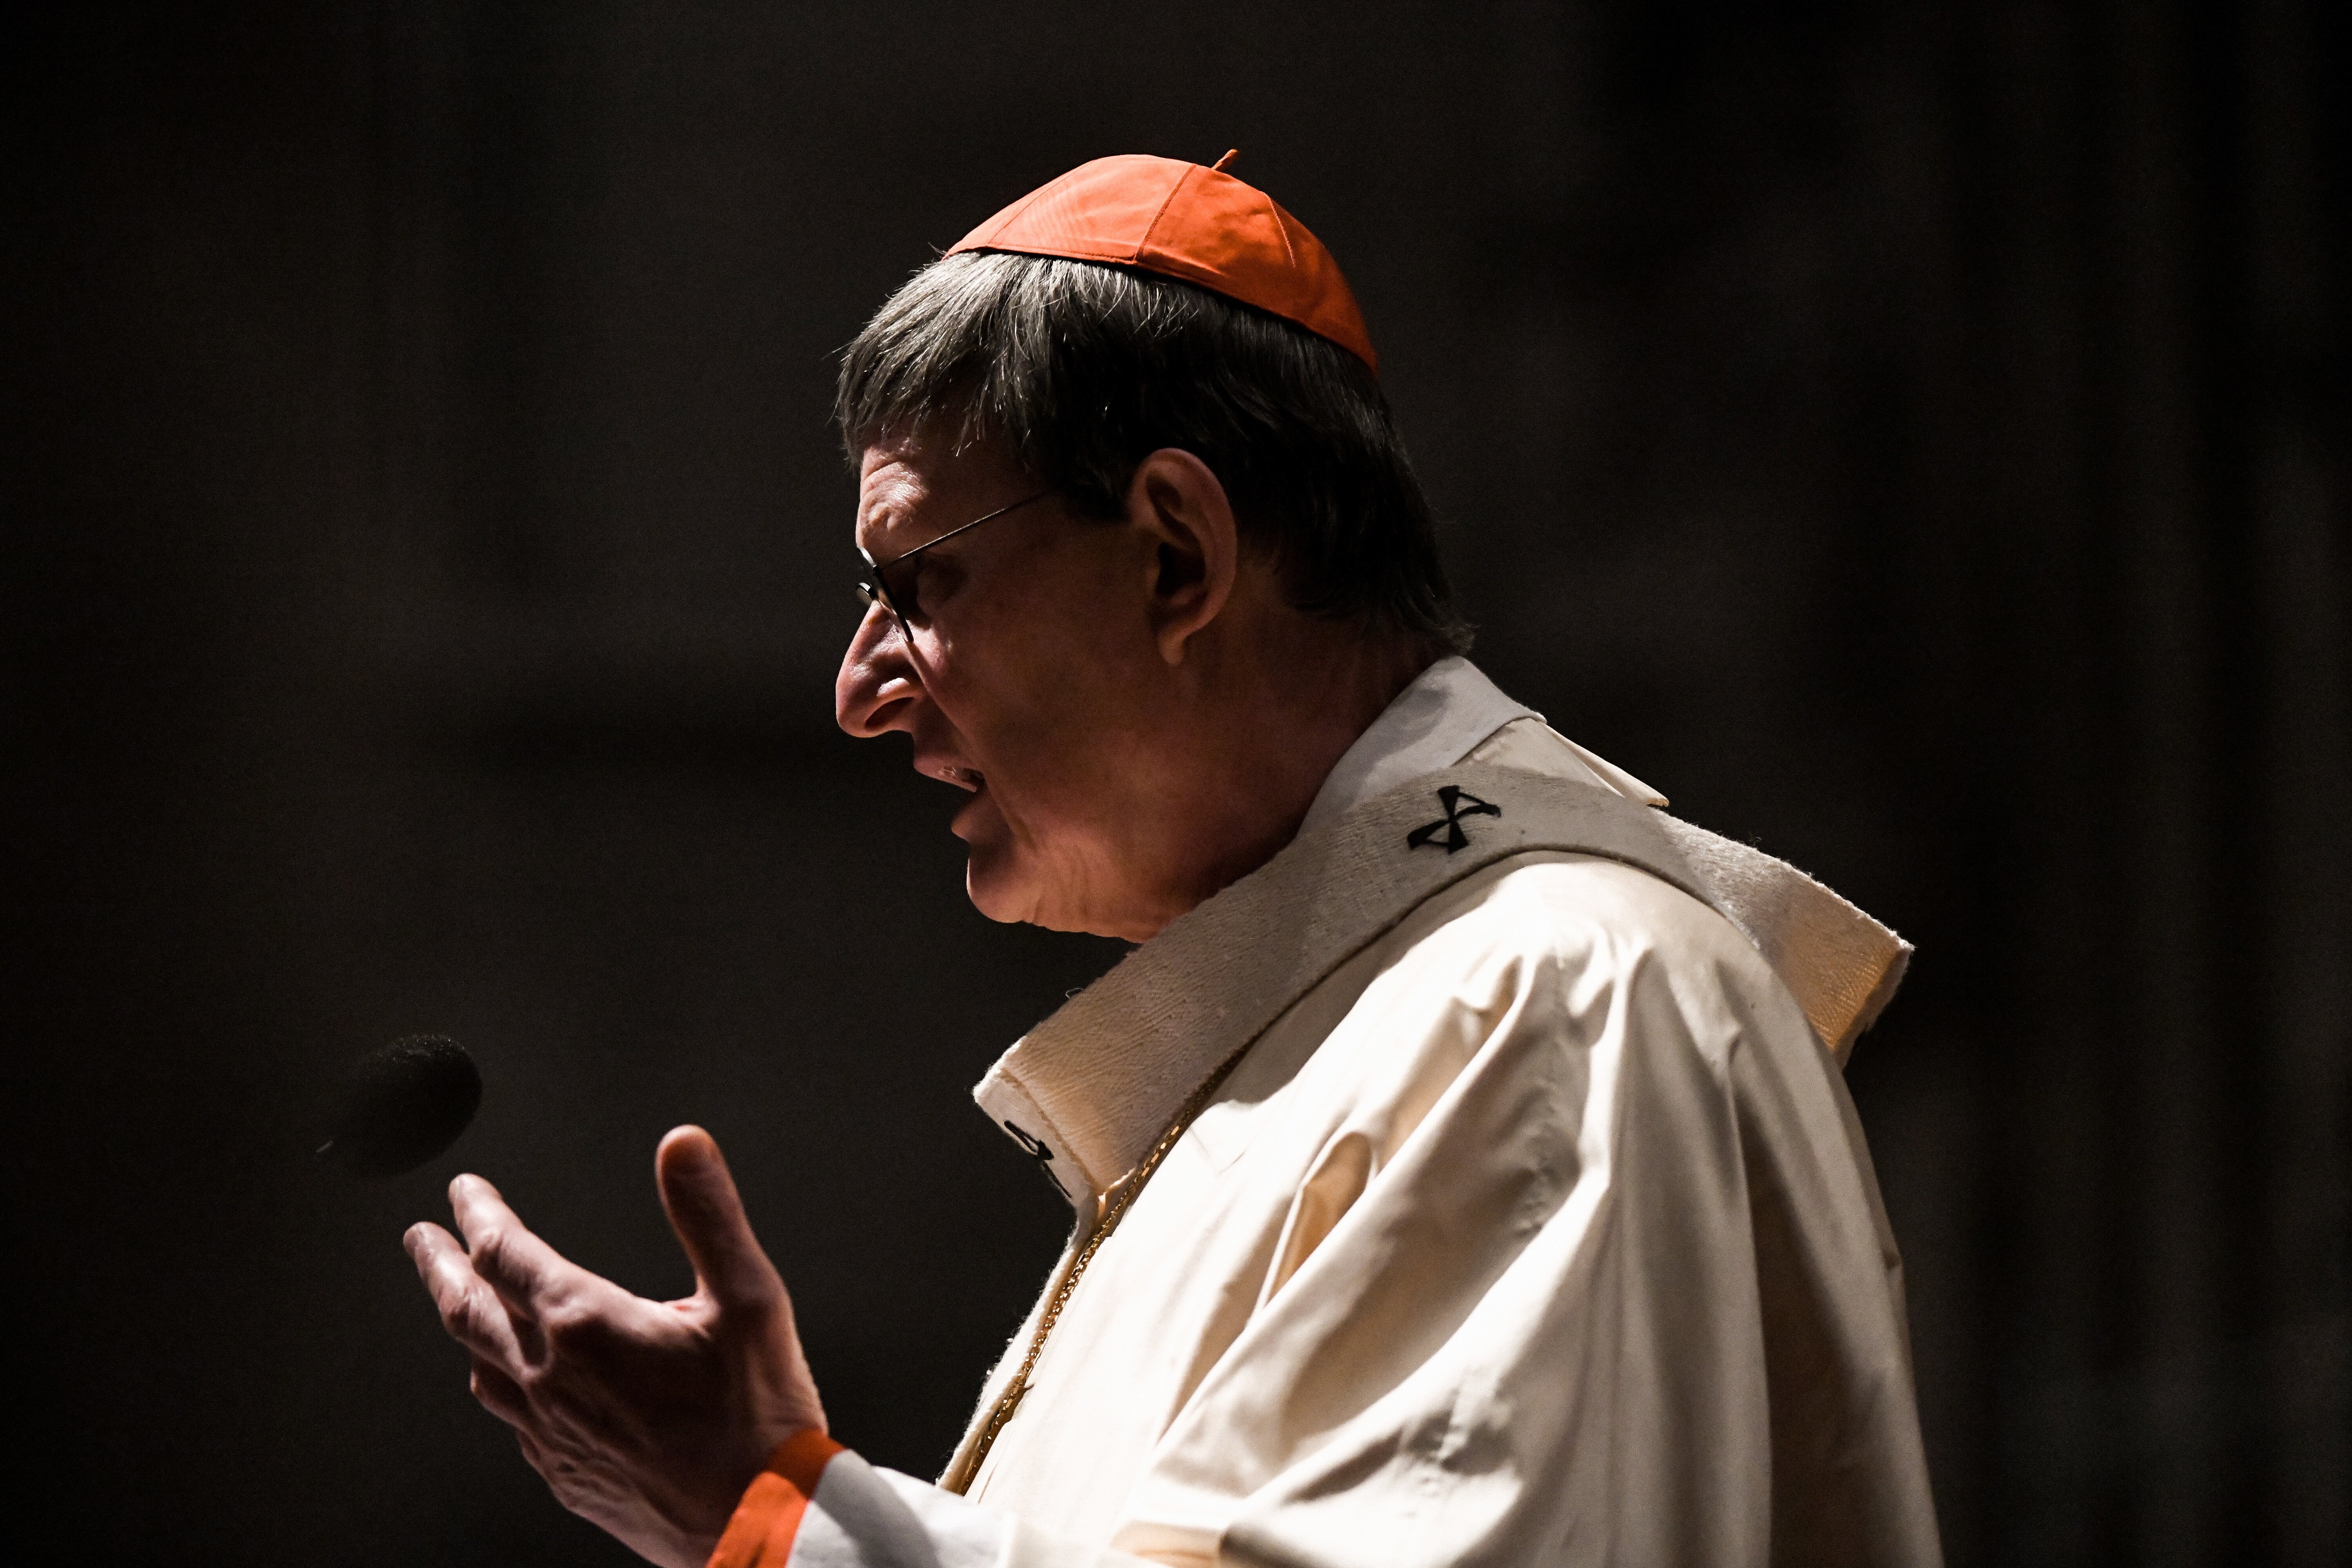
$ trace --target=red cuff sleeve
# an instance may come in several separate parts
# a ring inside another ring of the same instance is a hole
[[[780,1445],[742,1497],[706,1568],[785,1568],[801,1522],[828,1462],[844,1447],[820,1430],[810,1428],[798,1432]]]

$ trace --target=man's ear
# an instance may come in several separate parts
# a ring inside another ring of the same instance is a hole
[[[1193,454],[1178,448],[1160,448],[1146,457],[1135,471],[1127,497],[1128,518],[1149,549],[1146,590],[1154,637],[1163,659],[1171,667],[1181,663],[1194,636],[1214,621],[1231,599],[1240,560],[1237,525],[1224,488],[1208,466]]]

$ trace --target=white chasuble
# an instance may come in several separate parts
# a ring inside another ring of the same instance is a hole
[[[1898,982],[1908,947],[1801,872],[1664,815],[1647,787],[1558,737],[1457,659],[1425,674],[1347,755],[1290,847],[1149,942],[1006,1053],[976,1091],[984,1110],[1036,1154],[1078,1212],[1073,1254],[1108,1211],[1123,1211],[1061,1306],[1015,1409],[973,1464],[1071,1256],[992,1378],[943,1490],[840,1454],[824,1468],[789,1551],[793,1564],[1000,1568],[1133,1562],[1370,1568],[1542,1564],[1936,1564],[1940,1559],[1914,1403],[1898,1260],[1839,1064]],[[1131,1178],[1203,1080],[1235,1064],[1139,1190]]]

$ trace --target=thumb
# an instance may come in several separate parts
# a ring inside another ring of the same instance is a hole
[[[723,1309],[759,1309],[772,1306],[782,1299],[782,1280],[752,1233],[730,1172],[715,1142],[704,1129],[690,1125],[673,1129],[656,1150],[656,1182],[669,1222],[704,1290]]]

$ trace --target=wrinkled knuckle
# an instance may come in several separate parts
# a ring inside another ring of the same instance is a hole
[[[503,1226],[492,1226],[485,1228],[469,1241],[469,1255],[478,1270],[501,1271],[510,1258],[512,1245],[511,1236]]]
[[[541,1313],[539,1321],[541,1331],[547,1343],[559,1352],[579,1347],[594,1338],[597,1320],[593,1310],[576,1300],[567,1299],[555,1301]]]
[[[488,1308],[482,1292],[478,1289],[457,1293],[442,1304],[441,1320],[446,1331],[459,1341],[472,1344],[488,1337],[493,1332]]]

